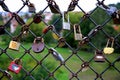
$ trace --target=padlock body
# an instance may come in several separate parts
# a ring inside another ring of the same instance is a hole
[[[103,51],[105,54],[110,54],[114,52],[114,48],[110,47],[105,47]]]
[[[63,22],[63,29],[70,30],[70,23],[66,22]]]
[[[29,12],[31,13],[35,13],[35,8],[31,6],[29,8]]]
[[[94,61],[97,62],[105,62],[105,57],[102,55],[97,55],[94,57]]]
[[[14,41],[10,41],[9,48],[9,49],[18,50],[19,50],[20,44],[19,42]]]
[[[17,64],[13,61],[12,61],[9,66],[8,69],[8,70],[13,72],[17,74],[19,73],[22,67],[22,66]]]
[[[82,34],[76,34],[78,33],[74,34],[75,36],[75,40],[82,40]]]

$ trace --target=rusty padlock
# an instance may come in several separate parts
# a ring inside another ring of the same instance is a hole
[[[46,34],[48,31],[53,29],[53,26],[50,25],[50,26],[44,29],[43,29],[42,33]]]
[[[10,41],[9,45],[9,49],[15,50],[19,50],[20,45],[20,41],[19,43],[18,40],[15,36],[15,39],[14,37],[12,41]]]
[[[95,53],[94,61],[97,62],[105,62],[105,57],[102,51],[100,50],[96,50]]]
[[[33,22],[37,24],[41,22],[42,21],[42,17],[38,12],[35,16],[34,14],[33,21]]]
[[[44,39],[40,37],[36,37],[38,38],[35,38],[33,42],[32,47],[33,52],[38,53],[42,52],[44,49],[45,48]]]
[[[14,73],[18,74],[20,71],[22,67],[22,63],[21,59],[17,59],[17,58],[11,62],[8,68],[8,71],[14,72]]]
[[[75,40],[82,40],[83,39],[82,36],[81,30],[79,25],[78,24],[74,24],[74,36]]]
[[[30,13],[35,13],[36,11],[35,7],[33,3],[29,3],[28,8]]]
[[[5,30],[4,26],[0,25],[0,35],[5,34]]]
[[[60,13],[60,10],[58,5],[57,5],[55,1],[51,0],[47,0],[48,2],[48,4],[52,13]]]

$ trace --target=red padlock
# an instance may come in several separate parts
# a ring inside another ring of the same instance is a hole
[[[8,68],[8,70],[13,72],[17,74],[19,73],[22,67],[21,62],[21,60],[19,59],[15,59],[15,60],[11,62]]]

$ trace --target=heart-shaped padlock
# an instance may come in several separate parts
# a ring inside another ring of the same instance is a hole
[[[42,52],[43,51],[45,47],[44,43],[44,39],[40,37],[36,37],[38,38],[35,38],[33,44],[32,43],[32,48],[33,52],[38,53]]]
[[[113,43],[114,45],[114,39],[111,40],[112,42],[110,47],[108,47],[109,42],[110,44],[110,39],[108,39],[106,46],[103,50],[104,53],[106,54],[110,54],[114,52]]]

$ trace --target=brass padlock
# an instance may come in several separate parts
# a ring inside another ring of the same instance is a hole
[[[58,36],[59,35],[53,32],[52,35],[54,39],[59,40],[60,37]]]
[[[33,3],[30,3],[28,6],[30,14],[31,13],[35,13],[36,11],[35,7]]]
[[[95,53],[94,61],[97,62],[105,62],[105,57],[102,51],[100,50],[96,50]]]
[[[42,52],[44,49],[45,48],[44,39],[40,37],[36,37],[38,38],[35,38],[33,42],[32,47],[33,52],[38,53]]]
[[[58,47],[62,47],[65,46],[65,39],[61,37],[62,38],[59,38],[58,44],[59,42]]]
[[[64,21],[65,17],[64,13],[65,15],[64,11],[62,15],[63,19],[63,29],[70,30],[70,23],[69,18],[69,14],[68,14],[67,18],[68,16],[67,21],[66,23],[65,20]]]
[[[0,26],[0,35],[5,34],[5,27],[1,25]]]
[[[74,24],[74,36],[75,40],[82,40],[83,39],[82,36],[81,30],[79,25],[78,24]]]
[[[113,43],[114,45],[114,39],[115,38],[111,39],[112,42],[110,47],[108,47],[109,43],[110,43],[110,39],[108,39],[106,46],[103,50],[104,53],[106,54],[110,54],[114,52]]]
[[[21,43],[16,40],[18,39],[12,39],[14,40],[10,41],[9,45],[9,49],[15,50],[19,50],[20,44]]]

